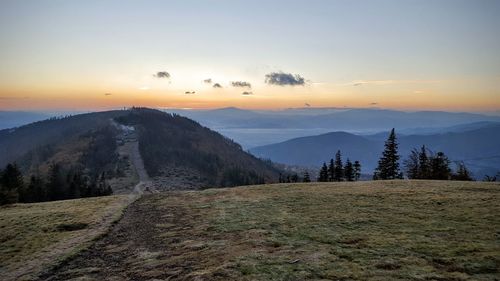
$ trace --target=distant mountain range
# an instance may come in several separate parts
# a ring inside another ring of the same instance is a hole
[[[45,113],[35,112],[11,111],[0,111],[0,129],[12,128],[28,124],[34,122],[43,120],[53,116]]]
[[[168,112],[188,117],[240,144],[256,156],[287,164],[306,166],[317,166],[331,158],[338,148],[353,160],[359,160],[363,162],[365,172],[370,173],[375,167],[389,130],[395,127],[401,144],[400,154],[405,158],[412,148],[417,148],[424,144],[433,151],[443,151],[454,161],[464,161],[475,174],[480,177],[484,174],[494,174],[500,170],[500,128],[500,117],[471,113],[460,113],[432,111],[407,112],[381,109],[309,108],[278,110],[245,110],[231,107],[213,110],[168,110]],[[31,150],[43,148],[46,144],[54,145],[71,137],[78,136],[90,130],[95,130],[109,123],[109,119],[116,118],[115,114],[122,116],[125,110],[98,113],[84,114],[73,117],[40,122],[15,129],[0,130],[0,166],[6,162],[16,160]],[[164,130],[166,125],[157,121],[163,119],[162,115],[156,115],[149,122],[144,119],[134,126],[148,129],[143,132],[149,136],[146,141],[156,140],[160,150],[158,153],[149,151],[152,159],[158,163],[165,160],[157,158],[170,148],[166,146],[172,138],[172,133]],[[173,150],[182,147],[182,136],[186,139],[189,147],[198,150],[204,148],[204,143],[221,143],[229,141],[221,136],[212,138],[214,132],[196,129],[198,136],[176,128],[193,126],[176,117],[183,126],[175,125],[169,129],[177,132]],[[0,112],[0,124],[20,124],[32,119],[43,118],[40,114],[6,112]],[[217,145],[210,150],[210,155],[222,155],[234,166],[245,166],[229,159],[240,156],[229,155],[222,146]],[[157,173],[158,164],[149,165],[152,173]],[[254,164],[250,166],[261,166],[254,161],[241,156]],[[155,124],[160,127],[156,128],[150,124]],[[276,175],[275,171],[267,175]],[[265,171],[259,168],[260,174]]]
[[[241,144],[245,149],[275,143],[298,137],[316,135],[334,131],[341,131],[363,135],[373,134],[386,131],[392,127],[405,134],[431,134],[441,132],[461,131],[464,124],[478,123],[474,125],[464,125],[481,127],[481,122],[500,122],[500,117],[471,113],[462,113],[435,111],[406,112],[393,110],[375,109],[313,108],[290,109],[275,111],[270,110],[264,111],[253,111],[230,107],[216,110],[169,110],[197,121],[206,126],[217,131]]]
[[[483,122],[500,122],[500,116],[492,116],[473,113],[460,113],[436,111],[427,111],[409,112],[371,108],[358,109],[340,108],[294,108],[282,110],[246,110],[232,107],[212,110],[191,110],[173,109],[163,110],[172,113],[176,113],[189,118],[232,139],[241,145],[245,149],[284,141],[289,139],[306,136],[317,135],[335,131],[341,131],[361,135],[369,135],[384,132],[391,128],[396,128],[401,134],[430,134],[463,131],[462,126],[472,126],[481,127]],[[0,129],[15,127],[55,116],[67,115],[67,112],[16,112],[0,111]]]
[[[344,132],[332,132],[315,136],[296,138],[279,143],[254,148],[249,151],[254,155],[284,164],[310,166],[318,166],[332,158],[339,148],[343,153],[344,159],[348,157],[352,160],[361,160],[365,173],[372,173],[383,149],[383,145],[388,133],[381,133],[363,136]],[[413,148],[418,148],[424,145],[433,152],[443,151],[453,161],[464,161],[477,177],[481,178],[486,174],[493,175],[500,171],[500,123],[475,123],[443,129],[444,133],[439,133],[420,135],[406,135],[400,134],[398,140],[400,144],[400,153],[404,160]]]

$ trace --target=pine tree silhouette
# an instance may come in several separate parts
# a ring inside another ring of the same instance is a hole
[[[341,153],[340,150],[338,150],[335,156],[335,160],[334,177],[334,181],[338,181],[339,182],[343,180],[344,176],[344,170],[342,161],[341,157]]]
[[[354,181],[354,168],[352,162],[347,157],[346,163],[344,169],[344,177],[346,181]]]
[[[361,165],[359,161],[357,160],[356,160],[353,165],[354,171],[354,180],[357,181],[360,179],[361,173]]]
[[[382,179],[380,180],[391,179],[397,179],[402,177],[399,166],[399,161],[400,157],[398,154],[398,145],[394,128],[391,131],[389,136],[385,143],[385,148],[379,161],[373,177],[375,180]]]
[[[326,164],[327,163],[323,163],[323,165],[320,171],[318,179],[318,182],[327,182],[328,180],[328,168]]]

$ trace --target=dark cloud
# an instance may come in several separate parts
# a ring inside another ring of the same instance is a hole
[[[194,94],[197,92],[193,91],[186,91],[185,94]]]
[[[204,83],[211,84],[212,83],[212,79],[210,78],[203,80]]]
[[[219,83],[215,83],[214,85],[213,83],[213,88],[222,88],[222,87]]]
[[[165,71],[160,71],[155,74],[153,76],[157,78],[164,78],[169,79],[171,77],[169,73]]]
[[[265,75],[265,82],[268,84],[272,85],[287,86],[285,85],[294,86],[301,86],[305,85],[305,79],[299,75],[298,74],[294,75],[290,73],[278,72],[273,72]]]
[[[249,82],[243,81],[235,81],[231,82],[231,84],[233,87],[246,87],[251,88],[251,84]]]
[[[241,94],[244,95],[253,95],[253,92],[247,91],[245,91]]]

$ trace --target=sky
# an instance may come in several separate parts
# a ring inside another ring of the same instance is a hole
[[[277,109],[295,107],[375,107],[408,110],[431,110],[500,112],[500,1],[471,0],[467,1],[352,0],[264,1],[197,1],[59,0],[0,0],[0,110],[97,110],[134,106],[169,108],[216,108],[232,106],[255,109]]]

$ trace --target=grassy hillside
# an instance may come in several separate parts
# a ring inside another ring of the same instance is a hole
[[[277,182],[279,171],[269,164],[258,159],[242,150],[240,145],[205,127],[187,118],[150,109],[139,108],[129,111],[127,115],[115,119],[120,123],[134,127],[138,130],[140,152],[144,160],[145,167],[150,176],[166,179],[165,185],[176,185],[178,181],[172,180],[176,178],[184,178],[200,187],[215,186],[230,186]]]
[[[109,196],[102,197],[28,204],[18,204],[0,207],[0,275],[2,280],[20,280],[37,274],[44,269],[85,246],[93,239],[104,233],[114,220],[118,219],[130,198],[126,196]]]
[[[3,167],[9,162],[18,161],[20,158],[25,157],[24,161],[27,162],[27,166],[41,162],[54,155],[59,149],[58,147],[68,142],[76,141],[79,136],[93,132],[108,126],[110,119],[117,117],[126,113],[126,111],[107,111],[76,115],[63,118],[55,118],[37,122],[17,128],[11,129],[0,130],[0,160],[0,166]],[[31,157],[27,157],[29,153],[32,153]]]
[[[157,279],[182,280],[301,280],[309,279],[320,280],[494,280],[500,275],[500,216],[500,185],[496,183],[433,181],[379,181],[373,182],[306,184],[280,184],[228,189],[214,189],[197,192],[174,192],[144,196],[130,207],[124,217],[108,236],[76,259],[46,276],[56,280],[64,280],[77,277],[101,280],[109,278],[143,280]]]

